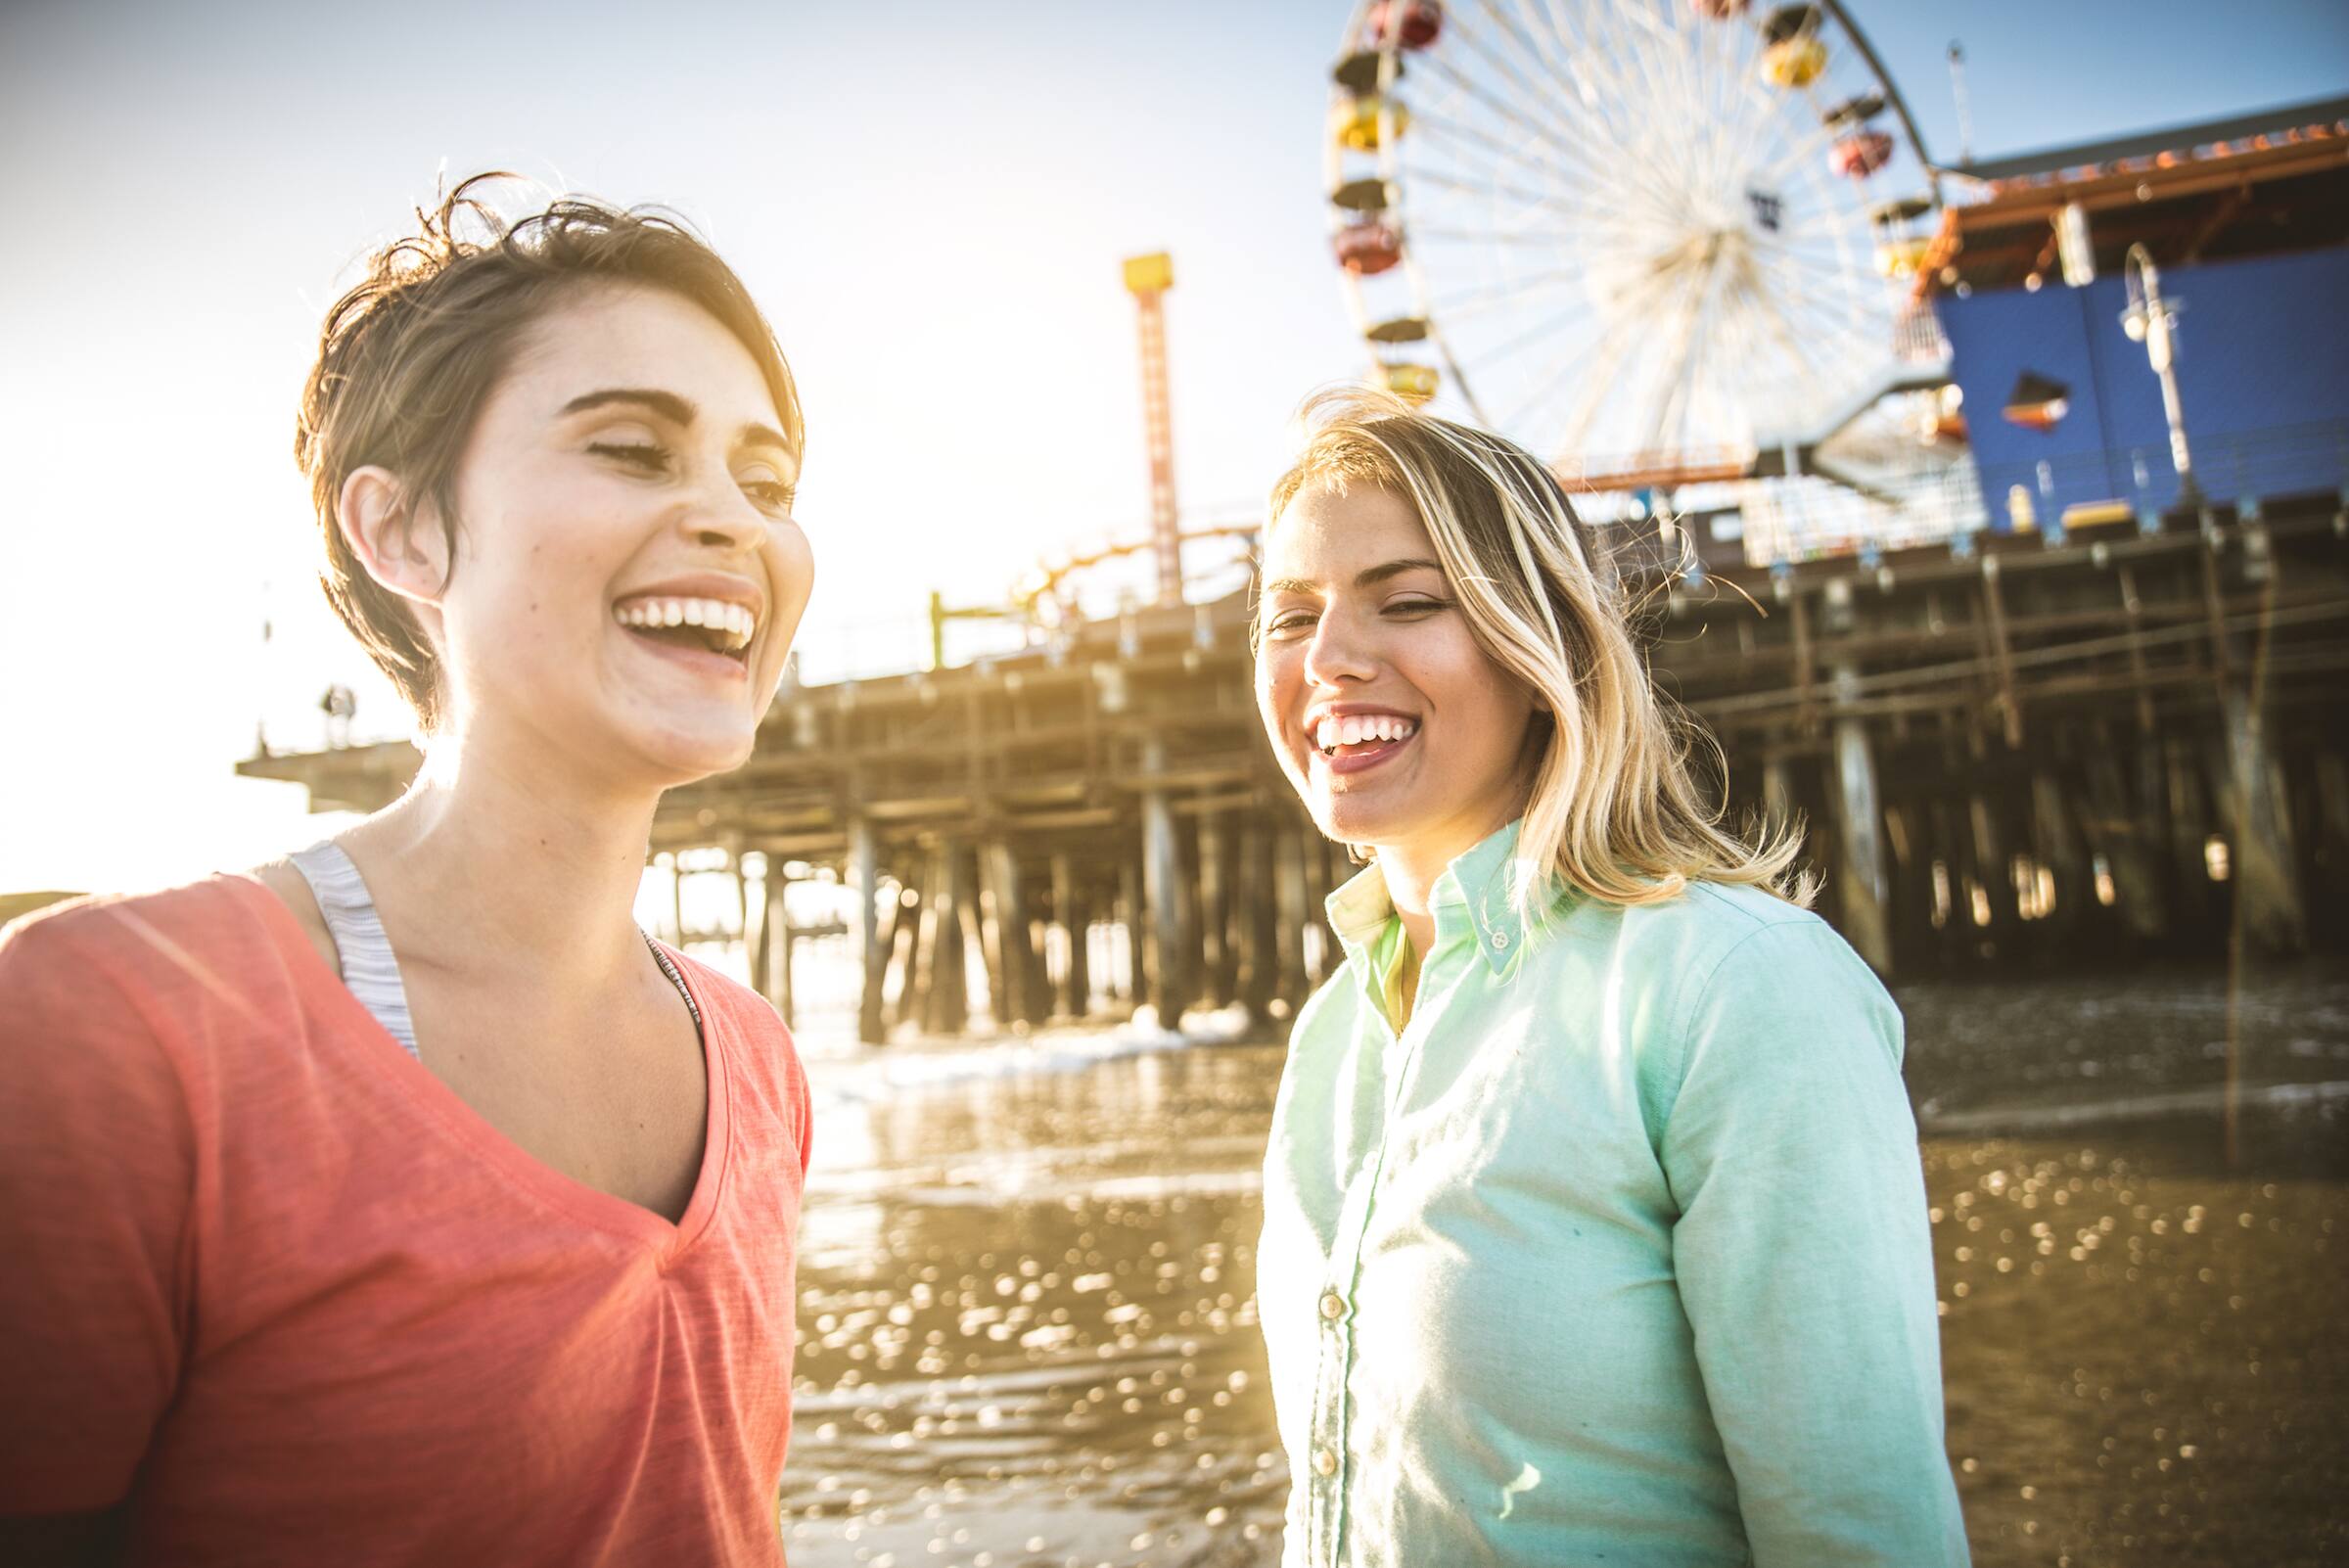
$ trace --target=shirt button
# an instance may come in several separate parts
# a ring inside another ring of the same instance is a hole
[[[1325,1447],[1315,1449],[1312,1460],[1314,1471],[1320,1476],[1326,1478],[1334,1476],[1338,1468],[1338,1456],[1332,1449]]]
[[[1344,1316],[1347,1309],[1344,1298],[1337,1292],[1333,1290],[1324,1293],[1319,1302],[1319,1309],[1322,1316],[1326,1319],[1334,1321]]]
[[[1496,931],[1491,934],[1490,941],[1493,947],[1497,950],[1505,949],[1508,945],[1509,940],[1507,934],[1501,931]]]

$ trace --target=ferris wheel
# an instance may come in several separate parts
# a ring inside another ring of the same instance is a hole
[[[1333,254],[1375,380],[1411,398],[1437,398],[1601,488],[1672,487],[1745,475],[1757,445],[1865,407],[1897,362],[1895,334],[1917,323],[1903,307],[1939,207],[1938,185],[1899,93],[1837,3],[1754,8],[1729,0],[1357,0],[1335,66],[1326,152]]]

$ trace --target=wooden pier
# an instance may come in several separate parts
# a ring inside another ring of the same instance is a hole
[[[1656,676],[1721,742],[1728,811],[1804,820],[1825,915],[1883,972],[2227,950],[2289,953],[2341,944],[2349,859],[2349,503],[2304,495],[2245,515],[2207,509],[2047,539],[1983,533],[1950,546],[1761,570],[1727,566],[1695,580],[1655,571],[1655,540],[1616,539],[1641,592]],[[861,964],[860,1035],[879,1042],[900,1025],[946,1034],[967,1023],[966,951],[983,954],[990,1009],[1004,1027],[1148,1004],[1169,1021],[1190,1006],[1243,1004],[1259,1017],[1282,1017],[1336,961],[1320,901],[1354,867],[1307,819],[1272,760],[1252,705],[1247,594],[1070,625],[1031,650],[959,668],[781,691],[746,766],[668,797],[652,850],[762,855],[770,871],[739,910],[754,981],[788,1009],[795,927],[781,917],[785,866],[852,889],[847,936]],[[240,773],[306,784],[315,809],[380,807],[404,788],[419,759],[395,744],[249,760]]]

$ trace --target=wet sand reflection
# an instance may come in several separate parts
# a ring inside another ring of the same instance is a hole
[[[1252,1297],[1261,1157],[1281,1052],[1263,1045],[1134,1053],[1097,1037],[1045,1047],[967,1046],[831,1055],[809,1030],[821,1122],[804,1240],[796,1430],[781,1505],[795,1568],[1137,1564],[1204,1568],[1275,1563],[1286,1470],[1278,1452]],[[2228,1172],[2211,1104],[2214,976],[1904,991],[1942,1299],[1951,1444],[1979,1564],[2317,1563],[2348,1548],[2349,1442],[2340,1413],[2349,1368],[2343,1338],[2346,1094],[2325,1085],[2349,1079],[2349,987],[2302,972],[2275,979],[2245,1030],[2247,1160]],[[1023,1051],[1033,1071],[996,1076]]]

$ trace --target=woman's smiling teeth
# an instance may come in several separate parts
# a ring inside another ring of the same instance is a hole
[[[1368,714],[1323,717],[1314,726],[1314,742],[1323,755],[1334,755],[1340,747],[1406,740],[1419,728],[1417,720],[1396,715]]]
[[[615,606],[614,617],[622,625],[637,631],[686,627],[699,628],[708,645],[715,651],[731,654],[746,650],[756,630],[756,619],[748,607],[711,599],[655,597],[625,600]]]

